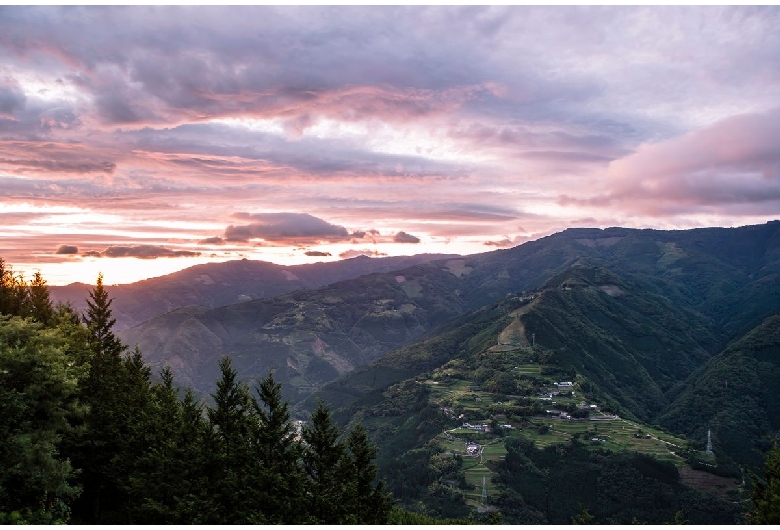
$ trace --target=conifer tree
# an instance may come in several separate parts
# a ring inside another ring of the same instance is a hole
[[[137,501],[130,519],[137,524],[174,524],[175,496],[180,483],[182,464],[179,460],[177,446],[181,420],[181,406],[170,369],[166,367],[160,373],[161,382],[152,385],[146,432],[146,446],[139,456],[134,473],[129,485],[131,489],[130,496]]]
[[[251,436],[257,420],[254,411],[251,395],[246,385],[238,381],[236,372],[229,358],[220,359],[221,378],[217,383],[217,391],[212,396],[216,406],[207,410],[211,433],[211,444],[210,451],[212,480],[209,500],[215,503],[220,519],[208,523],[243,524],[258,522],[252,507],[256,492],[252,491],[251,461],[254,456],[251,449]]]
[[[122,393],[128,388],[124,380],[128,372],[123,365],[122,353],[126,348],[114,334],[112,328],[115,322],[110,308],[112,301],[103,285],[103,275],[99,274],[95,288],[90,291],[87,301],[87,312],[82,318],[87,327],[87,343],[89,354],[85,361],[89,366],[89,373],[82,385],[81,393],[89,407],[89,412],[85,419],[85,429],[80,436],[70,440],[74,464],[82,470],[83,492],[74,505],[74,517],[80,522],[128,522],[123,519],[115,520],[125,499],[115,471],[122,436],[126,434],[128,417],[126,397]]]
[[[47,326],[52,324],[54,320],[54,310],[50,298],[50,293],[45,281],[40,272],[37,270],[29,287],[29,300],[31,316],[36,320]]]
[[[346,458],[344,442],[340,440],[340,432],[333,422],[330,410],[320,401],[311,418],[311,424],[304,427],[302,436],[304,444],[303,453],[303,463],[307,484],[307,489],[304,503],[308,519],[307,523],[332,524],[355,524],[357,519],[351,509],[352,484],[349,474],[349,463]]]
[[[84,321],[90,331],[90,347],[98,357],[113,357],[118,361],[121,354],[125,348],[114,334],[112,329],[117,320],[112,317],[111,303],[113,302],[103,284],[103,276],[101,272],[97,279],[96,286],[90,292],[87,301],[87,310]]]
[[[137,484],[144,475],[143,462],[158,440],[155,440],[156,419],[152,405],[151,378],[151,370],[144,362],[140,349],[136,346],[133,351],[122,359],[122,367],[115,390],[118,397],[115,401],[118,438],[108,471],[109,478],[121,493],[122,499],[121,504],[117,508],[112,520],[118,523],[132,524],[137,522],[135,516],[140,512],[149,491],[140,489]]]
[[[22,273],[20,273],[15,280],[14,291],[14,301],[15,305],[14,310],[14,314],[24,317],[27,317],[31,316],[31,306],[29,286]]]
[[[11,266],[5,264],[4,260],[0,257],[0,314],[4,314],[14,316],[26,317],[30,316],[30,304],[28,286],[22,274],[15,275]]]
[[[13,288],[14,282],[14,278],[12,268],[6,264],[2,257],[0,260],[0,314],[13,315],[18,316],[11,311],[14,304],[14,296],[15,296]]]
[[[357,517],[357,524],[385,524],[392,507],[391,495],[384,491],[384,481],[377,482],[377,468],[374,462],[377,452],[376,446],[371,445],[368,439],[368,432],[359,422],[350,432],[348,438],[348,446],[352,479],[354,486],[353,509]]]
[[[271,373],[267,378],[260,381],[257,391],[261,405],[255,400],[258,422],[254,443],[256,469],[254,476],[258,479],[259,505],[267,521],[273,523],[294,524],[300,521],[297,505],[302,495],[303,479],[299,464],[301,449],[299,444],[295,439],[295,432],[291,423],[287,402],[282,401],[281,385],[275,382]]]
[[[219,519],[215,504],[207,496],[209,491],[208,482],[212,474],[208,465],[213,462],[207,449],[209,440],[210,427],[205,420],[203,407],[196,399],[192,389],[188,388],[181,402],[181,420],[176,438],[176,459],[182,467],[177,489],[174,495],[175,508],[173,524],[202,524]]]

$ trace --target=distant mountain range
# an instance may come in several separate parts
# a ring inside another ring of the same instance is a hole
[[[567,524],[585,509],[600,522],[627,524],[638,521],[660,524],[684,513],[687,520],[701,524],[720,524],[739,521],[744,490],[744,465],[757,472],[766,451],[780,432],[780,300],[779,296],[758,297],[751,313],[772,314],[744,334],[725,334],[722,330],[739,328],[747,317],[739,311],[718,312],[718,321],[695,309],[669,283],[644,283],[605,269],[577,264],[556,275],[538,289],[509,296],[450,321],[423,340],[398,349],[327,385],[297,405],[302,412],[313,408],[320,398],[334,406],[339,422],[366,424],[379,447],[380,469],[391,490],[407,506],[421,506],[440,517],[462,517],[479,504],[479,478],[493,484],[491,505],[511,523]],[[571,422],[547,419],[593,405],[607,418],[618,413],[614,421]],[[463,439],[490,447],[493,456],[482,463],[447,455],[464,454]],[[479,425],[489,426],[504,437],[482,434]],[[713,443],[713,455],[704,452],[709,432]],[[556,388],[556,381],[572,381],[573,387]],[[649,455],[675,464],[662,466]],[[601,444],[615,453],[599,453]],[[756,282],[769,286],[765,275]]]
[[[382,261],[383,268],[399,264],[397,271],[370,274],[273,298],[215,307],[217,294],[198,304],[197,292],[222,292],[220,301],[241,293],[259,298],[264,289],[259,274],[251,275],[252,266],[272,271],[277,290],[308,278],[325,283],[327,275],[314,266],[302,269],[241,262],[224,263],[226,277],[237,268],[254,278],[254,291],[242,286],[220,287],[228,282],[209,273],[207,281],[197,267],[177,274],[176,285],[187,284],[182,294],[166,296],[163,287],[146,291],[141,284],[152,286],[155,279],[128,286],[139,305],[146,295],[173,305],[184,302],[198,306],[178,309],[120,333],[129,345],[138,344],[153,366],[171,365],[179,381],[205,393],[211,386],[219,357],[230,354],[243,377],[255,378],[275,369],[292,399],[301,399],[324,384],[399,347],[426,336],[448,320],[521,291],[540,288],[560,274],[572,274],[578,266],[617,275],[616,288],[627,291],[628,297],[608,297],[612,307],[633,300],[633,307],[613,307],[619,315],[631,310],[645,319],[638,327],[664,326],[672,330],[677,322],[682,335],[664,347],[686,344],[693,349],[675,361],[690,370],[778,310],[780,303],[780,221],[767,224],[730,229],[719,228],[673,231],[623,229],[571,229],[514,248],[465,257],[417,258],[419,264],[404,268],[407,262]],[[678,379],[661,377],[655,392],[663,392]],[[373,260],[358,260],[352,271],[366,270]],[[331,267],[330,277],[347,274],[333,264],[321,264]],[[636,361],[647,370],[653,370],[646,359]],[[648,292],[647,296],[632,297],[638,291]],[[291,273],[301,280],[286,279]],[[544,345],[543,332],[537,339]],[[557,311],[566,314],[566,306]]]
[[[134,283],[111,286],[110,293],[113,300],[112,308],[117,321],[115,330],[120,331],[142,323],[152,318],[182,307],[193,305],[210,308],[256,299],[265,299],[300,290],[317,288],[339,281],[375,272],[385,272],[432,260],[447,258],[452,256],[433,254],[423,254],[414,256],[371,258],[364,256],[338,261],[291,266],[284,266],[266,262],[243,259],[221,263],[213,263],[194,266],[179,272]],[[92,286],[78,283],[65,286],[50,286],[50,291],[53,302],[71,302],[77,310],[82,311],[87,307],[85,301]]]

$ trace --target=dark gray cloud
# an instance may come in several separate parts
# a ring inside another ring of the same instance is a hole
[[[225,240],[221,237],[217,236],[215,237],[211,237],[198,241],[198,244],[209,245],[221,245],[225,244]]]
[[[77,247],[73,245],[60,245],[56,251],[56,254],[69,255],[74,254],[78,254],[78,247]]]
[[[201,255],[201,252],[183,251],[177,251],[164,247],[153,245],[112,245],[101,251],[88,251],[83,253],[82,256],[106,257],[110,258],[129,257],[144,259],[187,257],[196,257]]]
[[[349,239],[349,232],[342,226],[334,225],[309,214],[284,212],[282,213],[267,213],[261,214],[239,213],[234,214],[234,218],[252,221],[250,224],[237,226],[231,225],[225,230],[225,240],[232,242],[245,242],[251,239],[262,239],[270,242],[279,243],[302,244],[308,242],[331,241],[341,241]]]
[[[393,239],[395,243],[420,243],[420,239],[417,237],[402,231],[398,231],[400,232],[396,233]]]
[[[309,256],[320,257],[327,257],[331,256],[331,252],[315,251],[307,251],[306,250],[305,255]]]
[[[140,149],[157,160],[169,155],[165,160],[179,167],[201,172],[208,180],[216,176],[244,176],[247,180],[259,177],[276,178],[346,177],[361,178],[400,178],[456,179],[467,177],[475,170],[467,164],[459,164],[433,159],[422,154],[390,154],[366,150],[365,146],[349,141],[307,137],[294,141],[269,133],[244,131],[238,128],[216,123],[184,125],[167,130],[144,129],[123,134],[122,139],[131,148]]]

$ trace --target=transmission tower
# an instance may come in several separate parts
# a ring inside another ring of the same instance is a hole
[[[711,454],[713,453],[713,449],[711,437],[711,429],[708,429],[708,437],[706,451],[707,454]]]
[[[486,479],[484,475],[482,478],[482,494],[481,501],[484,507],[486,505],[487,501]]]

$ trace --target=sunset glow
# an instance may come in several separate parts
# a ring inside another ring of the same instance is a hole
[[[762,223],[780,217],[780,16],[778,8],[340,7],[194,7],[43,7],[0,7],[0,257],[28,276],[39,269],[51,284],[93,281],[101,270],[109,284],[131,282],[206,262],[245,258],[292,264],[336,260],[357,255],[469,254],[509,247],[571,227],[648,227],[665,229]]]

